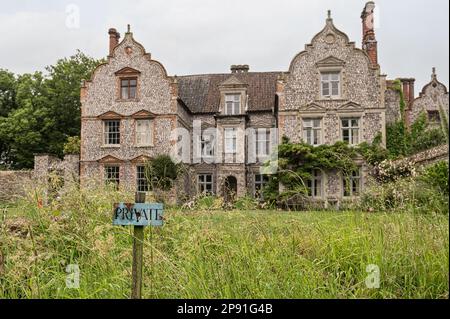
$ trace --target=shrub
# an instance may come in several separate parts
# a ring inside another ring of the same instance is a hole
[[[416,170],[414,164],[411,162],[406,160],[400,161],[395,161],[385,160],[379,164],[374,167],[372,171],[372,174],[378,182],[382,183],[386,183],[395,181],[401,178],[412,177],[416,175]]]
[[[401,211],[427,213],[437,213],[448,214],[449,211],[448,206],[449,199],[448,194],[448,163],[441,162],[426,169],[418,175],[407,175],[403,177],[399,175],[395,178],[389,179],[389,182],[373,185],[362,194],[360,204],[360,209],[371,211]]]
[[[414,154],[446,143],[446,137],[444,133],[441,128],[436,128],[434,129],[430,129],[423,132],[419,135],[413,138],[412,139],[410,154]]]
[[[74,136],[72,137],[68,137],[67,141],[64,145],[64,147],[63,149],[64,155],[75,155],[80,154],[81,141],[79,136]]]
[[[185,210],[203,210],[205,211],[220,210],[223,208],[224,204],[224,199],[221,197],[214,196],[206,193],[201,193],[192,198],[192,199],[184,204],[183,203],[182,209]]]
[[[254,210],[258,209],[259,205],[259,201],[251,196],[247,195],[246,196],[238,198],[235,202],[234,204],[234,208],[240,210]]]
[[[443,161],[435,164],[426,168],[420,177],[423,182],[436,188],[438,191],[447,196],[449,196],[449,186],[448,182],[449,174],[449,165],[447,161]]]
[[[145,174],[151,189],[160,189],[164,191],[168,191],[172,188],[174,183],[178,176],[181,166],[176,164],[169,155],[159,155],[146,163]]]
[[[409,130],[407,128],[403,120],[397,122],[389,125],[386,127],[387,139],[387,150],[388,148],[390,158],[397,158],[403,156],[407,156],[444,144],[448,142],[448,133],[445,128],[449,126],[444,115],[442,121],[440,128],[430,128],[428,124],[427,118],[425,113],[422,113],[412,125]]]

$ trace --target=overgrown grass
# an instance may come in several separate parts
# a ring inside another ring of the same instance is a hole
[[[272,211],[188,211],[171,210],[167,212],[165,225],[160,229],[146,228],[143,297],[148,298],[449,298],[449,217],[441,214],[422,215],[406,213],[321,212],[291,213]],[[119,200],[132,201],[133,195],[91,190],[71,192],[49,207],[38,208],[33,200],[24,200],[17,204],[12,216],[8,210],[0,214],[0,262],[0,298],[128,298],[130,293],[132,250],[132,229],[128,227],[115,227],[111,225],[112,203]],[[366,268],[370,263],[380,267],[380,289],[370,289],[365,286]],[[66,288],[67,264],[78,264],[81,272],[79,289]]]

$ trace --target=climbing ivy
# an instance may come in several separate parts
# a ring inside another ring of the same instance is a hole
[[[448,142],[448,124],[447,119],[440,105],[441,128],[429,128],[426,114],[424,111],[409,128],[409,130],[406,124],[405,113],[406,104],[401,86],[401,82],[398,80],[394,80],[392,88],[399,93],[400,99],[399,105],[401,118],[396,122],[387,126],[386,129],[386,146],[391,159],[408,156]]]
[[[407,128],[404,122],[400,121],[387,126],[386,130],[387,136],[387,148],[389,152],[389,157],[395,159],[400,157],[409,156],[422,151],[447,143],[447,135],[442,128],[429,128],[427,119],[425,113],[422,113],[412,125],[409,130]]]
[[[308,194],[307,181],[311,179],[313,170],[326,171],[340,171],[345,178],[350,176],[352,172],[358,168],[355,160],[358,158],[364,159],[368,164],[375,165],[387,158],[387,152],[381,145],[381,135],[378,135],[372,143],[363,143],[359,146],[353,147],[344,142],[338,142],[332,145],[326,145],[314,146],[304,143],[291,143],[288,138],[284,137],[278,149],[278,174],[272,177],[269,183],[263,191],[265,199],[270,202],[274,202],[294,196],[305,196]],[[280,194],[278,184],[281,183],[285,189]]]

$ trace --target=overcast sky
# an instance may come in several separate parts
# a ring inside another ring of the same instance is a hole
[[[108,27],[116,27],[123,36],[129,22],[136,39],[151,53],[153,58],[163,63],[170,75],[229,72],[230,64],[249,64],[252,71],[286,71],[292,59],[324,26],[327,9],[331,10],[335,25],[361,47],[361,26],[360,15],[366,1],[362,0],[153,0],[104,0],[48,0],[44,1],[32,0],[10,1],[0,0],[0,66],[16,73],[33,72],[53,63],[59,58],[72,55],[78,49],[96,58],[106,57],[108,50]],[[417,93],[430,79],[431,67],[436,66],[440,81],[449,86],[449,0],[377,0],[377,37],[379,48],[379,58],[382,70],[389,78],[404,77],[415,77]]]

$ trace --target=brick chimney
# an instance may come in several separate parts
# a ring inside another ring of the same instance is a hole
[[[109,36],[109,55],[112,56],[113,51],[115,47],[119,44],[120,35],[115,28],[110,28],[108,32]]]
[[[401,78],[399,79],[402,84],[402,89],[407,109],[410,109],[413,101],[415,97],[415,79],[413,78]]]
[[[232,65],[231,68],[230,67],[232,73],[248,73],[249,69],[249,65]]]
[[[378,66],[378,60],[377,43],[375,35],[374,24],[374,16],[375,2],[371,1],[366,3],[366,4],[361,15],[362,23],[362,29],[363,33],[362,38],[362,47],[364,51],[368,54],[372,64],[374,67]]]

